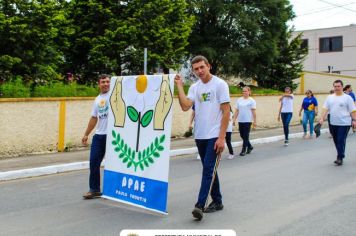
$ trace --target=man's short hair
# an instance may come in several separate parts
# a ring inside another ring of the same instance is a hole
[[[339,80],[335,80],[333,83],[333,85],[336,83],[340,83],[343,87],[343,82],[342,81],[338,79]]]
[[[100,76],[99,74],[98,81],[99,83],[101,79],[109,78],[110,80],[110,75],[105,74],[101,74]]]
[[[202,61],[204,61],[208,66],[209,64],[208,59],[205,57],[201,55],[197,55],[199,56],[195,56],[191,61],[191,65],[198,63]]]

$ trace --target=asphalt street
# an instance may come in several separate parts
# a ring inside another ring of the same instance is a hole
[[[102,199],[90,200],[82,200],[82,194],[87,190],[88,170],[4,182],[0,182],[0,235],[118,235],[122,229],[232,229],[241,235],[356,235],[356,133],[348,137],[346,158],[342,167],[334,166],[336,151],[331,139],[326,134],[315,140],[293,139],[288,147],[284,147],[281,142],[257,145],[251,154],[231,160],[223,159],[219,167],[219,175],[225,208],[221,211],[204,215],[204,219],[200,222],[194,221],[191,212],[197,197],[201,174],[201,163],[192,156],[173,157],[170,163],[170,178],[168,206],[168,215],[161,215],[109,200]]]

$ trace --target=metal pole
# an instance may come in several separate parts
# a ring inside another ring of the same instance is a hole
[[[147,72],[147,48],[144,48],[144,73],[146,76]]]

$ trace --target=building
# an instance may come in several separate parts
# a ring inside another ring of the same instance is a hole
[[[334,73],[343,75],[356,76],[356,24],[352,24],[348,26],[308,30],[294,32],[294,37],[302,32],[302,47],[308,47],[308,55],[304,63],[304,71],[321,72]]]

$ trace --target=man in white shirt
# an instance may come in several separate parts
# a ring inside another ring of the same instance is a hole
[[[101,196],[100,181],[100,169],[101,163],[105,155],[106,143],[107,126],[109,105],[110,76],[106,75],[100,75],[98,82],[100,93],[95,99],[92,110],[91,117],[84,135],[82,139],[82,143],[87,146],[88,137],[92,130],[96,127],[95,135],[93,136],[90,153],[90,165],[89,188],[89,192],[85,193],[83,196],[84,199],[90,199],[97,198]]]
[[[352,121],[352,127],[356,127],[356,108],[354,103],[351,97],[343,92],[343,83],[340,79],[333,82],[334,90],[334,94],[328,96],[324,104],[323,109],[324,107],[323,113],[320,119],[319,123],[322,124],[326,117],[329,111],[330,117],[330,129],[337,152],[337,159],[333,162],[338,166],[343,165],[343,160],[345,156],[346,140],[348,132],[350,128],[350,124]]]
[[[220,191],[218,174],[216,172],[214,182],[212,183],[215,164],[220,156],[224,149],[226,131],[230,117],[230,99],[228,86],[226,82],[210,73],[211,66],[206,58],[202,56],[195,56],[191,62],[193,72],[198,76],[200,80],[193,84],[189,89],[187,97],[183,89],[183,81],[180,75],[176,75],[175,80],[178,90],[179,103],[183,111],[188,111],[194,104],[195,110],[194,135],[203,168],[202,178],[198,200],[192,213],[194,218],[200,221],[203,217],[203,212],[208,213],[223,209],[222,198]],[[211,184],[212,182],[211,195],[213,202],[205,209]]]

